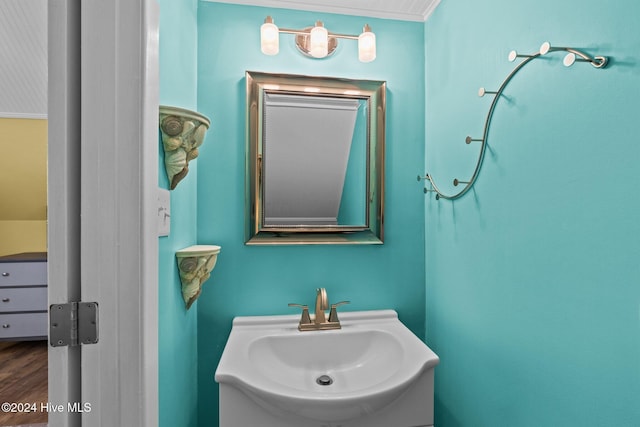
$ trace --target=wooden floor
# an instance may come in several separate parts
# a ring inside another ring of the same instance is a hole
[[[6,402],[32,406],[29,410],[35,407],[35,412],[6,412],[0,409],[0,426],[13,426],[27,424],[47,423],[47,411],[40,411],[41,404],[47,405],[48,397],[48,360],[47,356],[48,346],[47,341],[0,342],[0,405]]]

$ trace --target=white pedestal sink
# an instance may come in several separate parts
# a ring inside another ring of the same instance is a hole
[[[323,331],[297,331],[299,315],[240,317],[234,318],[232,330],[215,375],[216,381],[220,383],[220,427],[420,427],[433,425],[433,384],[434,368],[439,362],[438,357],[399,320],[396,312],[391,310],[340,312],[342,329]]]

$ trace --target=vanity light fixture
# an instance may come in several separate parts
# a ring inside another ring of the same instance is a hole
[[[376,59],[376,37],[367,23],[364,27],[363,32],[359,35],[353,35],[333,33],[326,29],[321,21],[317,21],[315,26],[305,28],[300,30],[279,28],[275,25],[271,16],[267,16],[261,27],[261,51],[267,55],[275,55],[279,53],[279,33],[295,34],[296,46],[304,55],[315,58],[324,58],[331,55],[336,49],[338,43],[337,38],[349,39],[358,41],[358,59],[362,62],[370,62]]]

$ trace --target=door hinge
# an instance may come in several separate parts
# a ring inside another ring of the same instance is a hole
[[[50,345],[54,347],[63,346],[77,346],[83,344],[94,344],[98,342],[98,302],[72,302],[64,304],[54,304],[50,306],[49,317],[50,321],[49,328],[49,333]]]

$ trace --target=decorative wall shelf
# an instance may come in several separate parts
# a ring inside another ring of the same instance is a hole
[[[462,196],[471,189],[478,177],[482,164],[486,148],[490,124],[496,105],[502,94],[506,86],[520,69],[533,60],[551,52],[563,51],[567,52],[562,63],[568,68],[576,62],[586,62],[591,64],[595,68],[605,68],[608,63],[608,58],[603,56],[597,56],[593,57],[582,51],[574,48],[566,47],[555,47],[550,45],[549,42],[544,42],[541,46],[538,52],[528,55],[523,55],[519,54],[514,50],[509,53],[508,58],[509,62],[514,62],[518,58],[524,58],[511,72],[505,79],[497,91],[489,91],[484,88],[480,88],[478,92],[478,96],[482,97],[488,94],[494,96],[486,118],[482,138],[474,138],[468,135],[465,140],[467,145],[477,141],[481,144],[477,163],[473,173],[469,179],[464,181],[457,178],[453,180],[453,185],[457,187],[463,185],[462,189],[454,194],[445,194],[438,188],[434,181],[432,176],[427,173],[423,176],[418,175],[417,180],[429,180],[430,188],[424,187],[424,193],[434,192],[436,200],[442,198],[452,200],[456,199]]]
[[[209,279],[210,275],[216,264],[221,247],[214,245],[194,245],[176,252],[183,297],[188,310],[199,296],[204,282]]]
[[[198,156],[198,147],[203,143],[205,134],[210,125],[210,120],[200,113],[176,107],[166,106],[160,106],[160,127],[165,155],[165,168],[170,184],[171,191],[188,174],[188,162]]]

